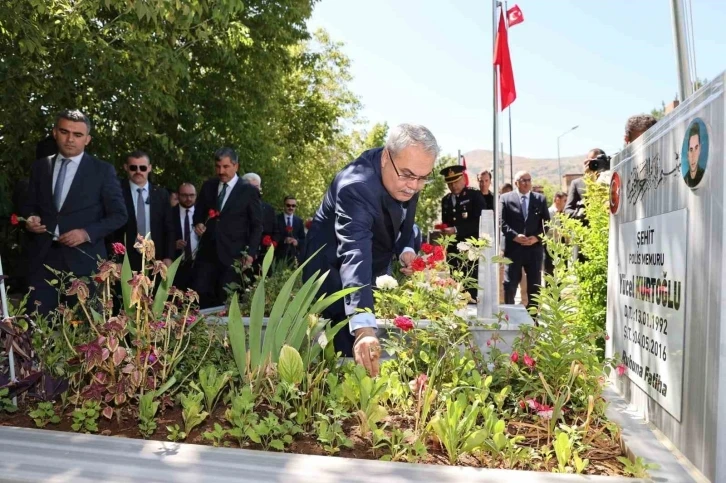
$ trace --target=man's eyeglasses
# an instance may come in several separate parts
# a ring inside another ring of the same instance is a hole
[[[144,165],[128,165],[129,170],[133,172],[139,171],[141,172],[145,172],[148,170],[148,166]]]
[[[517,181],[527,183],[531,183],[532,181],[532,179],[530,178],[521,178]]]
[[[297,205],[295,204],[290,204],[286,203],[285,206],[288,208],[296,208]]]
[[[400,180],[407,182],[413,182],[426,185],[432,183],[434,180],[433,176],[430,175],[425,177],[421,177],[412,175],[401,175],[396,166],[391,153],[389,149],[388,151],[387,149],[389,158],[396,174]]]
[[[191,193],[187,194],[185,193],[181,193],[177,196],[185,198],[191,198],[196,197],[196,193]]]

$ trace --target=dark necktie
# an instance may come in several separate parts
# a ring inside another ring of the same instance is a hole
[[[147,233],[146,230],[146,216],[145,203],[143,195],[143,188],[137,188],[137,203],[136,210],[137,228],[138,232],[141,236],[145,237]]]
[[[227,183],[224,183],[221,191],[217,199],[217,210],[221,212],[223,205],[226,192],[228,186]]]
[[[184,239],[186,243],[184,250],[184,256],[185,260],[192,260],[191,232],[190,223],[189,210],[187,209],[186,211],[184,227]]]
[[[287,219],[288,221],[287,225],[288,227],[292,227],[292,217],[288,217]]]
[[[521,196],[522,212],[524,219],[526,220],[528,216],[528,209],[527,204],[528,200],[528,196],[524,195],[525,196]]]
[[[61,165],[58,176],[56,180],[55,187],[53,195],[54,203],[58,211],[60,211],[62,204],[62,194],[64,186],[67,170],[68,163],[70,162],[70,159],[62,158]]]

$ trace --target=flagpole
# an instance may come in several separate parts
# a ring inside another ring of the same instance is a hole
[[[514,184],[513,177],[513,153],[512,130],[512,125],[511,104],[508,108],[508,119],[509,141],[509,146],[510,176],[510,183]],[[509,19],[507,14],[505,17],[505,25],[508,32],[509,26]],[[508,4],[505,0],[504,4],[504,8],[505,12],[508,12]]]
[[[498,75],[497,66],[493,64],[493,75],[492,79],[493,91],[493,141],[492,145],[493,159],[492,179],[495,199],[495,207],[498,208],[499,184],[498,176],[499,162],[497,150],[499,143],[498,123],[499,117],[498,88]],[[496,42],[498,26],[498,8],[501,4],[496,0],[492,0],[492,53],[496,47]],[[494,244],[495,254],[499,256],[500,250],[500,238],[499,233],[500,229],[499,214],[499,210],[495,208],[494,213],[495,229]]]

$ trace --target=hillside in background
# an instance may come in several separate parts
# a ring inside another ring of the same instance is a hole
[[[535,181],[545,179],[551,183],[559,186],[558,177],[558,162],[556,158],[550,159],[537,159],[515,156],[513,158],[513,174],[520,170],[525,170],[529,171]],[[492,151],[486,150],[474,150],[462,154],[466,157],[467,170],[475,175],[485,169],[492,170],[493,155]],[[562,174],[579,174],[583,172],[582,163],[586,156],[586,152],[579,156],[562,157]],[[510,182],[509,154],[505,152],[504,159],[504,178],[506,182]],[[475,176],[471,176],[471,182],[472,186],[476,184]]]

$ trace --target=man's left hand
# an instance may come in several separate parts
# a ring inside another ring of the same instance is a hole
[[[172,264],[172,260],[168,258],[164,258],[166,259],[163,259],[163,263],[168,267]]]
[[[69,247],[75,247],[84,243],[90,240],[87,232],[83,229],[75,229],[60,235],[57,241],[62,244]]]
[[[401,272],[405,275],[410,276],[413,272],[411,267],[413,260],[417,257],[415,253],[411,251],[406,251],[400,255],[399,259],[401,263]]]
[[[536,236],[531,236],[527,238],[530,243],[530,245],[533,245],[539,242],[539,238]]]

